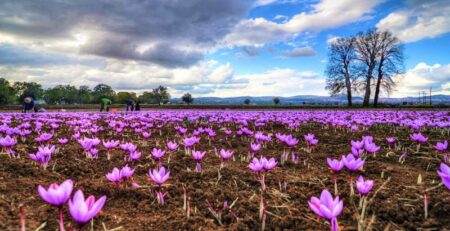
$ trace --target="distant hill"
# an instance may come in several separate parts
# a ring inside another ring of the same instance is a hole
[[[313,105],[347,105],[347,95],[332,96],[298,95],[299,96],[284,97],[280,97],[280,105],[300,105],[304,104]],[[200,97],[194,98],[194,104],[221,105],[235,105],[244,104],[244,99],[250,99],[252,105],[272,105],[274,96],[261,96],[259,97],[243,96],[237,97]],[[407,97],[403,98],[381,98],[379,102],[382,104],[404,104],[405,101],[408,104],[421,104],[421,101],[416,97]],[[433,104],[443,104],[450,105],[450,95],[433,95],[431,98]],[[353,104],[362,104],[363,98],[361,97],[353,97]],[[169,101],[174,104],[182,103],[181,98],[174,98]],[[427,98],[427,103],[429,102],[429,98]]]

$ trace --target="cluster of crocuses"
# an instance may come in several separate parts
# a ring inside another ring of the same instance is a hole
[[[14,155],[16,153],[13,149],[13,147],[17,144],[17,140],[14,138],[8,135],[4,137],[0,137],[0,146],[2,147],[3,151],[4,152],[9,153],[7,154]]]
[[[429,139],[422,134],[420,133],[412,133],[414,134],[410,134],[410,137],[412,141],[416,142],[416,152],[419,152],[420,150],[421,144],[423,144],[427,142],[428,140]]]
[[[80,229],[99,213],[103,207],[106,201],[106,196],[102,196],[97,201],[93,195],[85,198],[83,191],[79,190],[73,195],[72,199],[70,199],[73,189],[73,181],[69,179],[63,182],[62,184],[52,183],[47,189],[40,185],[38,187],[38,192],[42,199],[49,204],[58,208],[59,212],[59,224],[60,230],[65,230],[65,227],[63,217],[64,216],[63,212],[64,206],[68,203],[68,210],[74,221],[78,224],[78,228]]]
[[[45,146],[40,146],[35,154],[29,154],[29,158],[31,159],[40,165],[41,165],[44,170],[46,169],[52,157],[52,154],[55,153],[56,147],[53,145],[47,145]]]
[[[379,151],[381,147],[376,145],[374,141],[372,136],[363,136],[361,141],[355,141],[351,140],[351,154],[357,157],[359,157],[363,155],[364,154],[374,154]]]
[[[304,138],[306,142],[307,148],[306,146],[305,150],[307,153],[311,153],[313,148],[313,147],[317,145],[319,141],[320,140],[316,139],[314,134],[310,134],[310,133],[306,135],[304,135]]]
[[[78,142],[82,147],[84,151],[86,158],[93,159],[97,159],[98,157],[99,150],[96,147],[100,144],[101,140],[95,137],[93,138],[89,138],[85,137],[77,140]]]
[[[117,167],[113,168],[112,172],[106,174],[106,178],[111,182],[117,185],[118,187],[127,186],[127,182],[131,179],[133,175],[135,170],[127,165],[126,165],[119,170]]]
[[[267,172],[273,170],[277,165],[277,161],[273,157],[269,159],[265,157],[260,157],[259,159],[255,157],[252,161],[248,166],[252,171],[256,173],[258,177],[258,181],[260,182],[262,191],[264,191],[266,187],[265,182],[265,176]]]
[[[155,190],[156,197],[159,204],[164,204],[164,197],[168,193],[164,192],[164,188],[162,186],[168,179],[170,175],[170,171],[166,170],[166,168],[162,166],[161,166],[156,169],[150,169],[148,174],[149,176],[153,181],[153,182],[157,184],[157,188]]]

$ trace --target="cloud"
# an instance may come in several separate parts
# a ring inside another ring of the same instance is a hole
[[[295,3],[300,1],[298,0],[258,0],[254,2],[253,7],[258,7],[265,6],[273,4],[278,4]]]
[[[237,24],[233,31],[225,37],[225,43],[237,46],[256,45],[260,45],[268,43],[279,42],[296,36],[300,33],[306,31],[320,31],[324,29],[336,27],[360,20],[368,14],[372,12],[372,9],[382,0],[361,0],[357,1],[349,0],[323,0],[312,6],[312,10],[308,12],[302,12],[294,16],[289,20],[285,22],[279,23],[262,18],[246,19]]]
[[[313,48],[309,47],[301,47],[299,48],[294,48],[293,50],[289,51],[282,52],[282,55],[286,57],[302,57],[315,56],[316,54],[315,50]]]
[[[450,64],[442,65],[438,64],[430,65],[423,62],[418,64],[413,68],[409,70],[402,76],[397,76],[393,78],[397,82],[397,86],[392,96],[396,97],[417,96],[419,93],[419,91],[426,91],[428,92],[431,87],[434,94],[443,94],[450,95]]]
[[[46,48],[50,51],[64,51],[65,53],[94,55],[103,57],[142,61],[168,67],[187,67],[195,64],[203,59],[203,54],[217,45],[246,14],[251,5],[239,0],[212,0],[208,1],[198,0],[183,1],[169,0],[136,1],[130,0],[117,1],[101,0],[96,1],[86,0],[42,0],[38,1],[30,0],[17,1],[13,0],[0,1],[0,37],[8,38],[8,42],[20,43]]]
[[[213,83],[223,83],[229,80],[233,77],[233,70],[230,64],[228,62],[227,64],[219,66],[210,73],[208,77],[208,82]]]
[[[249,56],[258,56],[262,53],[261,52],[257,47],[251,46],[245,46],[241,48],[243,52]]]
[[[428,38],[433,38],[446,33],[450,32],[450,3],[446,0],[430,0],[428,1],[414,0],[409,3],[407,7],[393,12],[384,18],[380,20],[376,26],[380,30],[389,30],[391,31],[402,40],[406,42],[412,42]]]
[[[223,85],[223,87],[216,87],[214,92],[204,95],[207,96],[215,96],[219,95],[222,97],[227,97],[236,96],[236,91],[239,90],[239,95],[264,96],[278,95],[281,96],[289,96],[306,94],[321,95],[327,95],[327,93],[324,89],[325,85],[325,80],[318,75],[317,73],[309,71],[298,71],[291,69],[273,69],[265,72],[253,74],[237,75],[233,76],[233,82],[229,84]]]

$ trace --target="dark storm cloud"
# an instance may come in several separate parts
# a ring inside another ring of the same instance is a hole
[[[204,57],[199,51],[188,51],[182,50],[178,47],[187,47],[201,49],[213,47],[220,40],[244,17],[248,9],[249,5],[240,0],[191,0],[187,1],[179,0],[98,0],[94,1],[90,0],[1,0],[0,5],[0,32],[37,39],[36,41],[49,41],[62,38],[73,38],[74,33],[81,31],[88,31],[90,37],[81,51],[85,53],[122,59],[142,60],[170,67],[178,66],[185,67],[194,64]],[[147,44],[156,44],[154,48],[141,53],[136,52],[136,48]],[[176,46],[171,46],[168,41]],[[99,44],[108,42],[110,44]]]
[[[36,52],[27,48],[19,47],[9,44],[4,43],[0,43],[0,65],[17,66],[35,66],[58,65],[79,64],[84,65],[101,67],[107,65],[103,61],[91,59],[85,59],[81,60],[76,58],[72,58],[59,54],[48,53],[44,53]]]

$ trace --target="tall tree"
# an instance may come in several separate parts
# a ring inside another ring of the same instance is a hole
[[[120,104],[125,104],[128,99],[136,100],[137,98],[136,93],[132,92],[118,92],[116,95],[115,103],[116,102]]]
[[[363,65],[363,67],[365,78],[362,84],[362,88],[364,89],[365,93],[364,95],[363,106],[369,106],[370,99],[371,95],[371,85],[376,66],[377,64],[379,51],[380,47],[379,42],[379,38],[380,34],[374,30],[370,30],[366,33],[359,33],[356,37],[355,47],[358,59]]]
[[[388,31],[376,32],[379,33],[379,48],[378,59],[377,76],[377,80],[375,90],[374,107],[378,107],[379,95],[381,90],[380,89],[382,86],[389,94],[395,85],[395,83],[392,78],[395,75],[403,73],[403,62],[404,58],[403,53],[403,47],[400,42],[398,38],[394,36],[391,32]]]
[[[91,89],[87,86],[80,86],[78,90],[77,100],[77,103],[83,104],[87,104],[92,102],[93,100],[93,95]]]
[[[278,105],[280,102],[280,98],[278,97],[274,97],[273,99],[273,103],[276,105]]]
[[[14,94],[14,90],[10,84],[9,81],[3,78],[0,78],[0,104],[8,104],[13,103],[14,99],[15,99]]]
[[[152,90],[152,92],[145,91],[144,93],[143,91],[143,94],[139,96],[139,101],[143,103],[150,104],[156,104],[157,102],[156,98]]]
[[[326,89],[329,90],[332,96],[339,94],[346,91],[347,96],[348,106],[352,106],[352,94],[353,82],[356,76],[352,73],[354,68],[354,64],[356,59],[355,46],[355,37],[349,38],[339,38],[329,46],[329,50],[328,63],[326,68],[327,82]]]
[[[189,93],[185,93],[181,98],[183,102],[185,102],[187,104],[191,104],[194,100],[191,94]]]
[[[16,82],[13,84],[13,88],[19,100],[19,102],[22,102],[24,98],[30,96],[34,98],[34,99],[38,99],[42,97],[44,92],[41,85],[37,83],[33,82]]]
[[[169,95],[167,87],[162,86],[160,85],[152,91],[156,100],[156,101],[160,106],[163,102],[163,104],[168,103],[168,102],[170,98],[170,93]]]
[[[96,101],[98,101],[102,98],[105,98],[114,99],[115,94],[116,94],[114,90],[109,86],[105,84],[99,84],[93,88],[93,94],[94,96]]]

